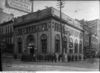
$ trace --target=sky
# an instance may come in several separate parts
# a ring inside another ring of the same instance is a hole
[[[63,7],[62,12],[64,12],[64,13],[72,18],[82,20],[80,19],[89,20],[100,19],[100,16],[99,18],[100,15],[99,16],[100,11],[99,12],[100,1],[64,1],[64,9]],[[57,1],[34,1],[34,11],[45,9],[48,5],[48,7],[53,7],[57,9],[59,9],[57,5]],[[20,16],[26,14],[26,13],[16,10],[9,8],[6,7],[4,3],[6,3],[4,1],[6,0],[0,0],[0,8],[1,8],[5,9],[3,11],[7,13],[11,13],[14,14],[15,17]]]

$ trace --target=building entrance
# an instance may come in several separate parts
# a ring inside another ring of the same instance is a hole
[[[34,46],[31,42],[28,46],[28,50],[30,55],[33,55],[35,52]]]
[[[29,35],[27,38],[27,48],[28,54],[33,55],[35,52],[35,45],[33,44],[35,44],[33,35]]]

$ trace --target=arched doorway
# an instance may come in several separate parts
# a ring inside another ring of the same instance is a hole
[[[26,40],[27,42],[27,49],[29,54],[33,55],[35,52],[35,41],[33,35],[29,35]]]
[[[60,36],[57,34],[55,37],[55,52],[58,53],[60,52]]]
[[[22,52],[22,39],[20,38],[19,37],[17,43],[18,49],[18,53],[21,54]]]
[[[47,35],[46,34],[42,34],[41,37],[41,43],[42,53],[45,54],[47,53]]]

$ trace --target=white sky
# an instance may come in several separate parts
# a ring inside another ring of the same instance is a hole
[[[99,9],[100,3],[99,1],[65,1],[64,7],[63,10],[64,13],[72,18],[81,19],[89,20],[100,19],[99,14],[100,10],[99,12],[100,7]],[[57,1],[35,1],[34,4],[34,11],[40,10],[45,8],[45,6],[51,7],[51,6],[58,9],[57,6]],[[15,10],[11,9],[5,8],[4,3],[3,1],[5,0],[0,0],[0,4],[1,2],[0,7],[1,8],[5,9],[4,10],[4,12],[8,13],[12,13],[16,16],[19,16],[25,14],[25,13]]]

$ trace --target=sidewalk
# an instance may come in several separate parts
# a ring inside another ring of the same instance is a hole
[[[9,59],[11,61],[3,61],[3,64],[7,64],[12,65],[14,64],[19,65],[23,64],[28,65],[43,65],[56,66],[63,66],[67,67],[65,66],[72,67],[76,67],[83,68],[94,69],[98,69],[99,67],[99,61],[97,61],[93,63],[87,61],[83,61],[69,62],[63,62],[65,63],[59,62],[24,62],[19,60]]]
[[[3,67],[3,70],[6,71],[99,71],[99,69],[95,69],[83,68],[78,67],[66,66],[59,66],[53,65],[55,66],[49,65],[40,65],[26,64],[12,64],[12,65],[8,67],[8,66]]]

